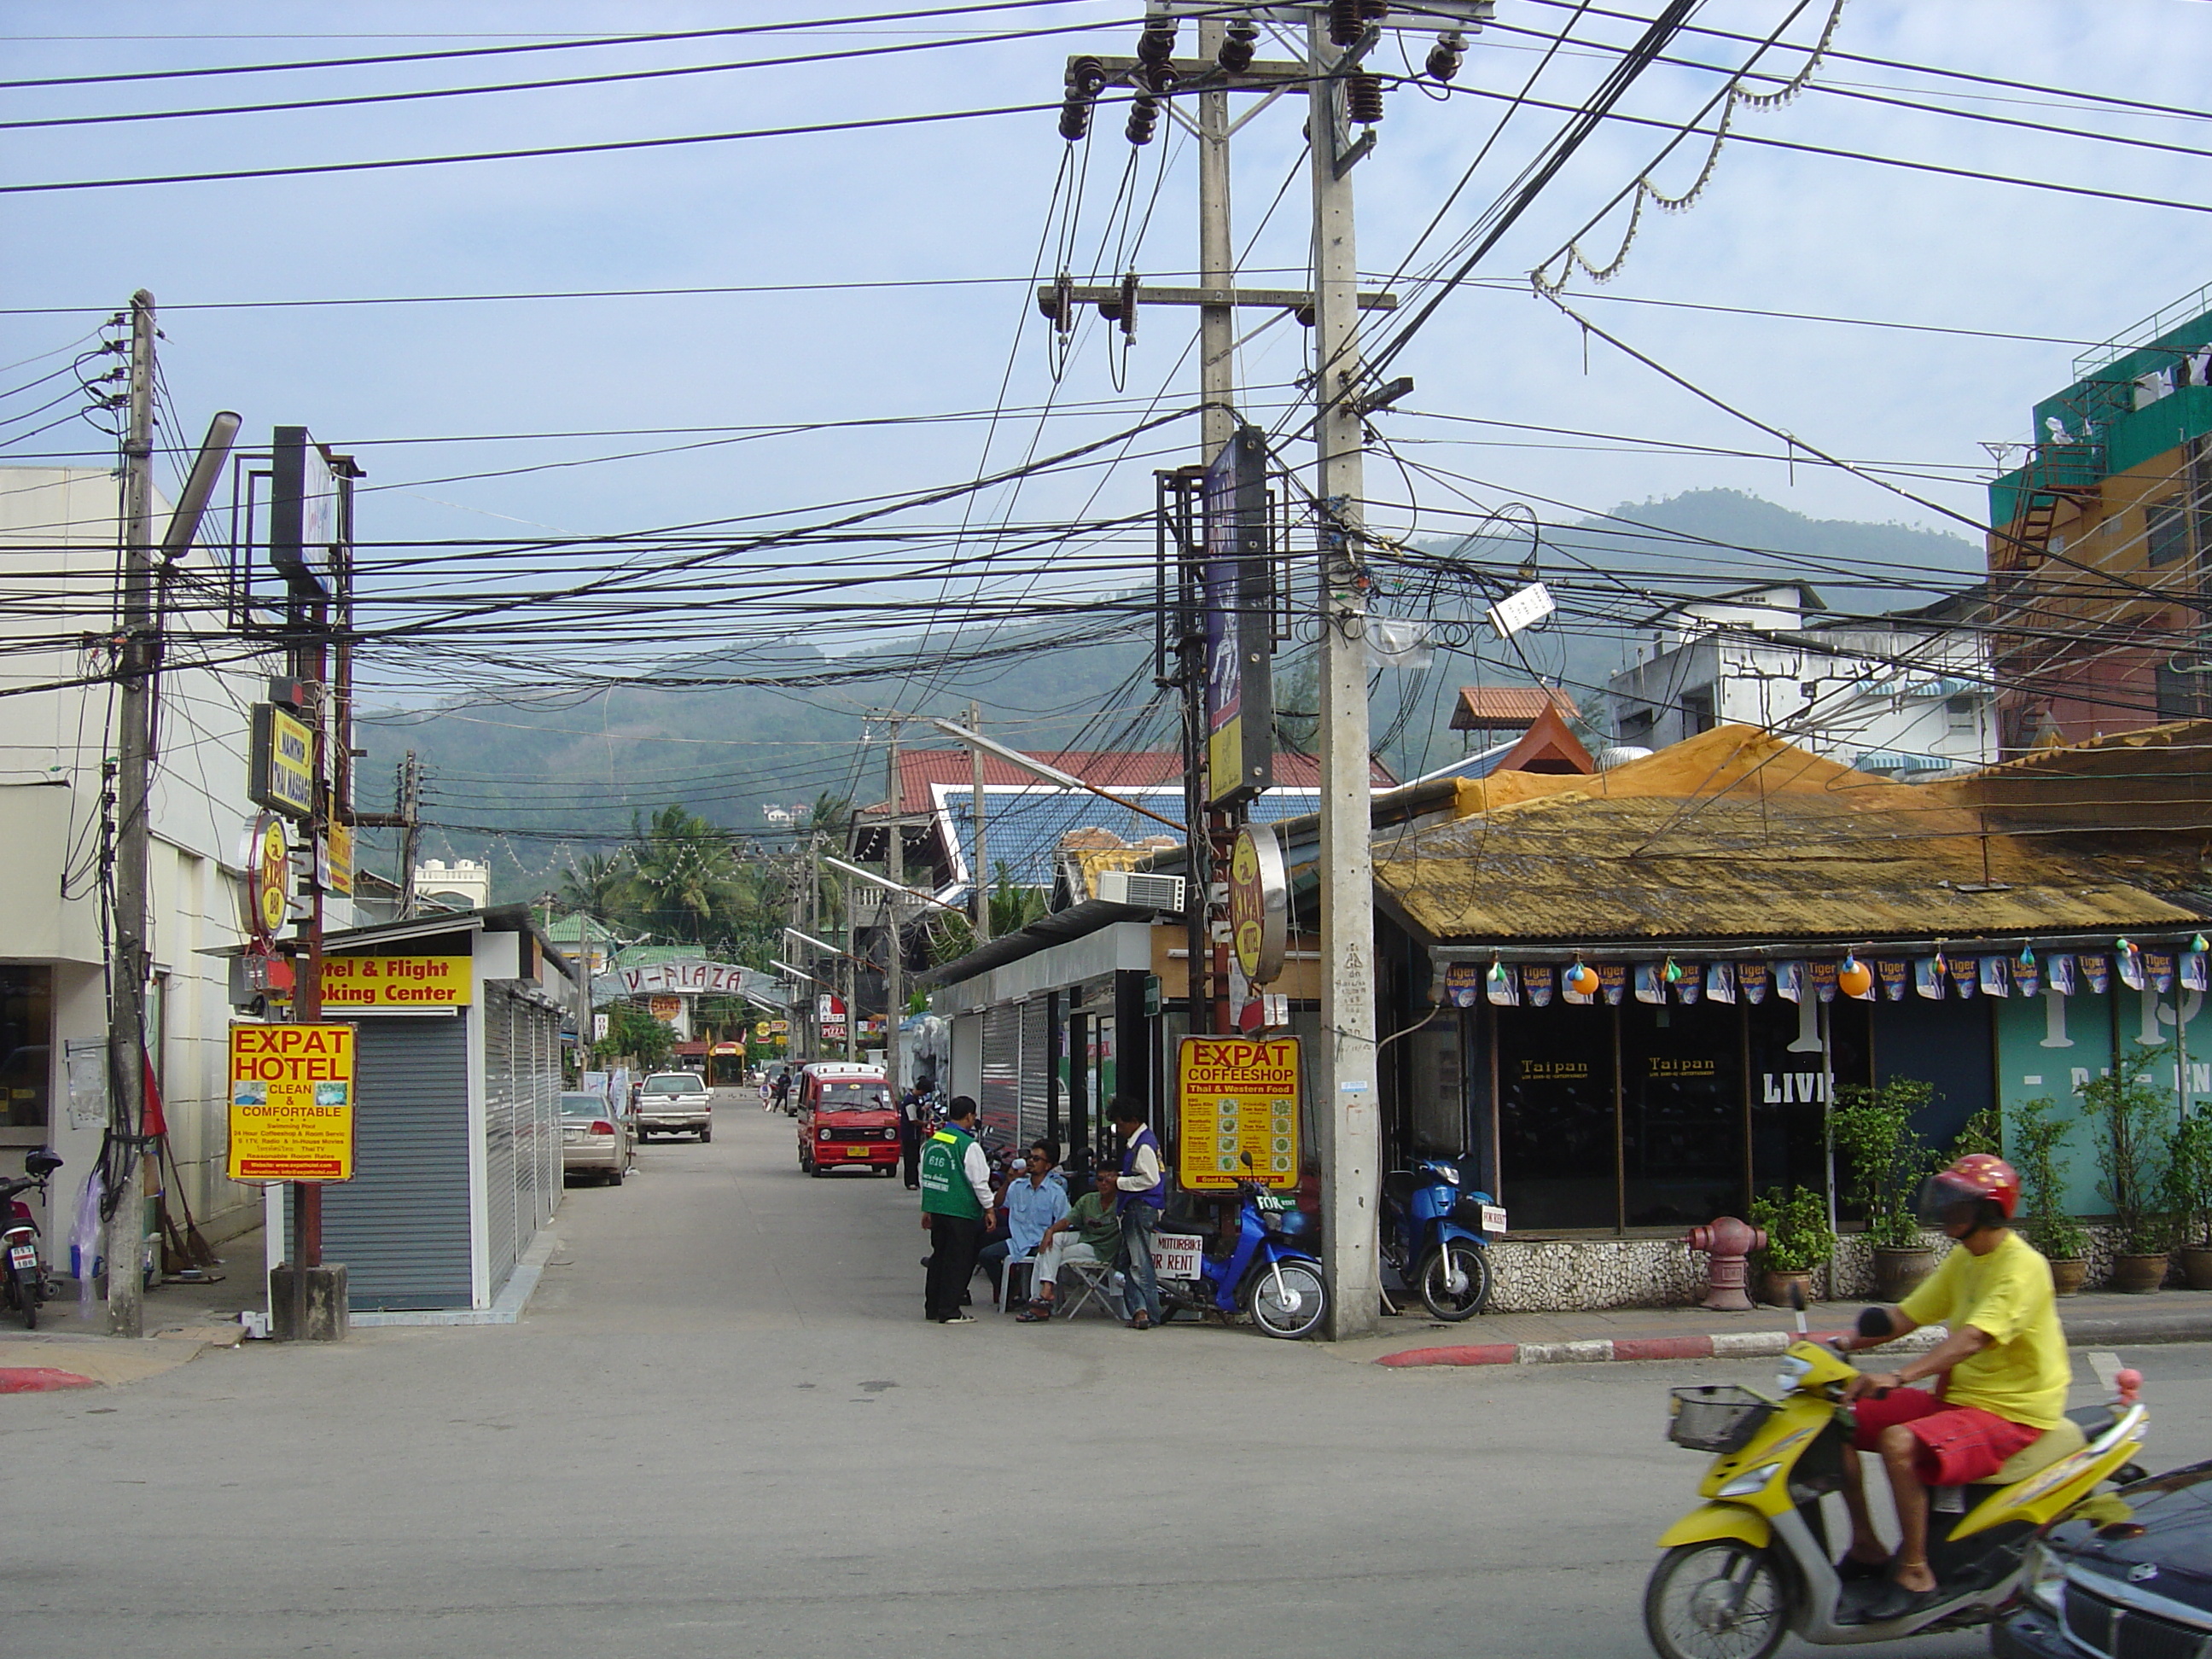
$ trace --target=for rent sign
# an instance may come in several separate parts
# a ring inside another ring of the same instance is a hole
[[[1179,1180],[1185,1190],[1230,1189],[1239,1178],[1256,1179],[1274,1188],[1295,1187],[1299,1176],[1300,1052],[1297,1039],[1188,1036],[1181,1042],[1176,1074],[1180,1107]]]
[[[232,1024],[229,1035],[229,1177],[240,1182],[343,1182],[354,1178],[355,1028],[346,1024]]]

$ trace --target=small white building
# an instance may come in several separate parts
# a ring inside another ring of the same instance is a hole
[[[416,890],[421,898],[436,902],[447,908],[481,910],[489,908],[491,879],[489,863],[462,859],[449,862],[434,859],[415,867]]]
[[[56,1269],[67,1272],[69,1220],[106,1128],[102,1053],[107,1036],[100,896],[104,763],[118,745],[112,659],[102,640],[112,627],[118,568],[119,479],[106,469],[0,467],[0,1174],[18,1175],[26,1150],[48,1145],[64,1160],[41,1221]],[[223,580],[219,562],[197,548],[184,556],[173,586],[196,597],[179,611],[161,683],[151,805],[149,1045],[178,1174],[167,1181],[173,1214],[188,1204],[205,1236],[216,1242],[258,1221],[258,1192],[227,1180],[226,1036],[231,1014],[226,963],[206,953],[240,941],[251,704],[263,698],[273,663],[238,659],[234,638],[212,652],[190,636],[197,626],[221,627],[204,597]],[[342,902],[331,908],[335,927],[351,920]],[[80,1054],[77,1090],[71,1091],[71,1053]],[[188,665],[205,653],[216,666]]]
[[[1847,620],[1829,617],[1820,595],[1808,584],[1792,581],[1753,586],[1672,606],[1655,618],[1638,661],[1608,678],[1607,702],[1613,738],[1620,744],[1656,750],[1723,724],[1744,724],[1770,731],[1800,747],[1868,772],[1916,776],[1990,763],[1997,758],[1996,720],[1985,633],[1973,624],[1979,597],[1970,592],[1917,611]]]

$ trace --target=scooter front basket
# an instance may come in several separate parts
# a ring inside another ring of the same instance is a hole
[[[1736,1385],[1705,1385],[1674,1389],[1672,1395],[1668,1437],[1674,1443],[1703,1452],[1723,1454],[1737,1451],[1750,1442],[1776,1408],[1776,1402]]]

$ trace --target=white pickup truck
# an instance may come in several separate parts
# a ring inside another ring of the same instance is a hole
[[[696,1133],[702,1143],[712,1140],[711,1093],[704,1079],[695,1072],[668,1072],[651,1074],[645,1079],[637,1105],[637,1132],[641,1142],[654,1133]]]

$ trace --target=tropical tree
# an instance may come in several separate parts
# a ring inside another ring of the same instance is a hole
[[[557,902],[567,914],[580,913],[603,922],[614,924],[628,908],[632,896],[633,878],[624,854],[587,855],[563,873]]]
[[[742,884],[728,834],[678,803],[657,811],[649,824],[633,817],[633,830],[638,842],[632,854],[640,899],[639,919],[652,931],[669,939],[703,945],[715,939],[741,907]]]

